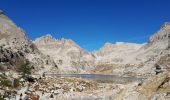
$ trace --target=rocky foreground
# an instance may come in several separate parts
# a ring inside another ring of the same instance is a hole
[[[39,38],[34,41],[29,40],[24,31],[20,28],[15,25],[9,18],[4,15],[3,11],[0,11],[0,100],[70,100],[170,100],[170,30],[170,23],[165,23],[158,32],[155,33],[148,41],[148,43],[143,44],[127,43],[119,42],[114,44],[110,43],[106,43],[100,50],[93,52],[88,52],[84,50],[73,41],[69,39],[60,39],[58,40],[49,35],[44,36]],[[107,74],[116,75],[120,77],[126,77],[124,76],[133,77],[139,77],[145,79],[142,81],[136,81],[124,84],[120,83],[105,83],[99,82],[92,80],[88,80],[80,78],[59,77],[51,76],[46,75],[45,73],[90,73]]]
[[[9,76],[14,78],[13,74],[7,76],[7,75],[2,74],[0,78],[1,82],[0,90],[1,94],[1,99],[12,100],[65,100],[116,100],[168,100],[170,99],[170,95],[169,91],[170,87],[170,81],[169,72],[164,72],[154,77],[150,78],[147,79],[142,82],[133,82],[125,84],[111,83],[97,83],[99,82],[78,78],[73,78],[55,77],[47,76],[39,77],[38,79],[32,78],[27,79],[27,82],[25,79],[21,78],[17,75],[14,76],[16,77],[13,81],[12,78],[8,78]]]

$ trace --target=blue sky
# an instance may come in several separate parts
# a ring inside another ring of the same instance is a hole
[[[158,31],[161,25],[165,22],[170,21],[170,0],[0,0],[0,9],[2,9],[8,17],[10,17],[15,23],[26,31],[29,37],[33,40],[37,38],[46,34],[50,34],[58,39],[62,37],[69,38],[73,40],[77,43],[83,48],[89,51],[97,50],[103,46],[105,42],[109,42],[114,43],[117,41],[127,42],[142,43],[147,42],[148,38],[157,31]]]

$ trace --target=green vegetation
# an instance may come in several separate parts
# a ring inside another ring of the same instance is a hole
[[[6,78],[5,75],[0,75],[0,86],[12,87],[10,86],[12,86],[11,81]]]
[[[5,80],[0,80],[1,81],[0,84],[2,86],[11,87],[12,85],[11,81],[7,79],[3,79]]]
[[[12,80],[9,80],[6,75],[0,75],[0,86],[7,87],[11,87],[15,88],[19,87],[20,84],[19,79],[14,79],[13,83]],[[1,99],[0,98],[0,100],[1,100]]]
[[[6,74],[0,74],[0,79],[6,79],[8,78],[4,75]]]
[[[27,59],[26,63],[23,64],[17,68],[17,72],[19,72],[22,76],[24,78],[28,75],[32,74],[31,73],[32,66],[31,65],[31,64]]]

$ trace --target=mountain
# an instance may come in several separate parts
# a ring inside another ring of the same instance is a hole
[[[126,63],[130,60],[129,57],[130,56],[132,55],[144,45],[142,44],[129,43],[119,42],[114,43],[116,44],[106,43],[99,51],[95,52],[95,55],[97,55],[97,57],[96,61],[100,63],[117,63],[115,64],[122,63],[120,64]]]
[[[157,32],[152,36],[150,38],[147,43],[143,44],[129,43],[121,42],[117,42],[113,44],[111,43],[106,43],[100,50],[93,52],[88,52],[83,49],[79,46],[73,41],[69,39],[65,39],[63,38],[59,40],[58,40],[54,38],[50,35],[43,36],[35,40],[34,42],[38,49],[44,54],[54,59],[55,63],[59,66],[60,72],[69,73],[67,72],[74,73],[105,73],[109,74],[133,76],[135,75],[140,76],[146,76],[155,75],[156,71],[155,63],[158,61],[160,57],[166,54],[170,46],[170,42],[169,35],[170,25],[169,23],[165,23],[158,32]]]
[[[58,69],[53,67],[56,65],[53,60],[49,57],[41,53],[37,48],[32,42],[32,41],[28,39],[25,32],[20,28],[15,25],[9,18],[4,15],[2,11],[1,10],[0,17],[0,67],[1,71],[4,71],[8,69],[12,69],[14,70],[24,62],[27,60],[28,60],[33,64],[34,68],[34,72],[39,72],[41,73],[45,71],[46,70],[53,69],[53,68],[57,70]],[[47,63],[48,61],[48,65]]]
[[[165,41],[169,39],[170,37],[170,33],[169,35],[170,29],[170,23],[169,22],[165,22],[162,26],[160,30],[152,36],[150,37],[149,44],[152,44],[159,41],[163,41],[164,40]]]
[[[108,72],[111,74],[121,75],[140,76],[146,76],[154,75],[158,72],[155,71],[157,70],[155,64],[159,61],[162,56],[167,55],[169,54],[170,40],[170,23],[168,23],[166,22],[161,28],[161,29],[152,36],[150,38],[146,44],[142,44],[126,43],[122,43],[122,42],[114,44],[107,43],[104,47],[99,50],[100,51],[95,52],[95,55],[97,55],[96,63],[96,67],[94,70],[94,72],[100,72],[98,73]]]
[[[27,38],[26,33],[20,28],[15,25],[9,18],[4,15],[2,11],[0,13],[0,52],[1,50],[0,57],[0,69],[4,70],[11,69],[15,69],[19,63],[23,62],[27,59],[32,62],[35,67],[35,72],[40,73],[46,72],[77,73],[103,73],[119,75],[135,76],[146,76],[146,77],[154,75],[157,73],[157,69],[156,65],[160,58],[164,56],[169,54],[170,42],[170,23],[166,22],[161,28],[161,29],[149,38],[148,43],[142,44],[129,43],[119,42],[113,44],[111,43],[106,43],[100,50],[93,52],[88,52],[83,49],[72,40],[63,38],[58,40],[54,38],[50,35],[43,36],[37,39],[33,42]],[[163,68],[160,70],[164,70],[164,66]]]
[[[95,57],[90,53],[86,51],[81,48],[73,41],[69,39],[65,39],[63,38],[59,40],[57,40],[50,35],[49,34],[45,36],[39,38],[34,41],[35,44],[41,52],[47,55],[48,55],[53,58],[56,63],[57,63],[59,68],[61,72],[65,72],[78,73],[86,71],[91,69],[93,65],[92,65],[95,59]]]

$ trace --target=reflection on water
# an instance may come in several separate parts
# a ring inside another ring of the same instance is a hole
[[[109,75],[95,74],[45,74],[47,75],[59,77],[71,77],[82,78],[92,80],[99,82],[106,83],[124,83],[135,82],[136,81],[140,82],[145,79],[141,78],[131,77],[124,77],[113,75]]]

